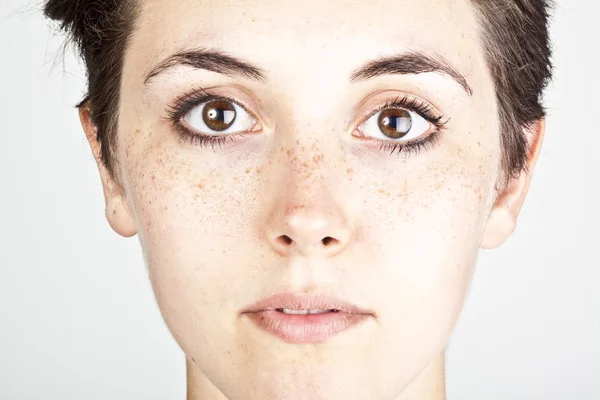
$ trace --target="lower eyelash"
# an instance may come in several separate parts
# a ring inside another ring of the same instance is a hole
[[[177,132],[180,139],[183,143],[187,142],[193,145],[198,145],[202,147],[207,147],[211,145],[214,151],[215,144],[218,144],[220,148],[228,139],[234,143],[236,134],[222,135],[215,136],[199,134],[200,133],[193,133],[179,124],[175,124],[175,129]]]
[[[418,155],[422,150],[427,150],[428,146],[431,148],[436,145],[440,138],[440,130],[436,130],[427,136],[423,138],[404,143],[390,142],[386,141],[381,144],[379,151],[390,151],[390,155],[392,155],[394,151],[398,150],[398,154],[405,154],[406,159],[407,158],[414,154],[414,155]],[[378,142],[382,142],[379,139]]]
[[[430,134],[424,138],[405,143],[383,142],[377,140],[381,145],[378,151],[390,151],[390,156],[397,150],[399,154],[403,153],[407,158],[414,154],[417,155],[422,151],[435,146],[440,137],[440,129]],[[227,135],[217,136],[203,135],[191,132],[184,128],[180,125],[176,125],[176,129],[180,140],[184,143],[188,142],[193,145],[197,145],[208,148],[210,144],[214,152],[215,150],[215,144],[219,144],[219,148],[229,139],[234,143],[236,135]]]

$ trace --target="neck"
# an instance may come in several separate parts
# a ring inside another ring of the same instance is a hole
[[[446,400],[445,381],[445,358],[444,353],[441,353],[415,378],[395,400]],[[208,379],[205,375],[188,360],[186,358],[187,392],[187,400],[228,400]]]

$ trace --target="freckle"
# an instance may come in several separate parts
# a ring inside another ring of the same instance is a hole
[[[235,177],[233,178],[234,182],[239,182],[239,178],[237,177]]]
[[[353,173],[353,169],[351,168],[349,168],[346,170],[347,174],[352,174]]]
[[[197,188],[204,189],[204,184],[201,183],[196,186],[199,187]]]
[[[263,172],[263,168],[261,167],[256,167],[255,169],[255,173],[257,174],[261,174]]]
[[[151,181],[154,182],[155,181],[155,177],[154,173],[151,177]]]
[[[245,171],[246,174],[250,173],[250,168],[247,168]]]

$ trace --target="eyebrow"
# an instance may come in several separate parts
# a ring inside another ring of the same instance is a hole
[[[380,76],[390,74],[417,74],[431,72],[444,74],[455,80],[471,97],[473,92],[465,77],[456,69],[442,56],[436,53],[431,55],[418,51],[410,51],[410,52],[389,56],[381,57],[366,64],[353,72],[350,79],[352,83]]]
[[[260,68],[248,62],[235,57],[231,56],[220,50],[202,49],[180,52],[170,56],[151,69],[144,81],[145,85],[150,79],[171,68],[178,65],[183,65],[192,67],[196,69],[203,69],[229,76],[239,76],[262,82],[267,82],[266,73]]]
[[[417,74],[430,72],[443,74],[453,79],[471,96],[473,92],[465,77],[454,68],[445,58],[438,54],[431,55],[418,51],[410,51],[405,53],[382,57],[370,61],[353,71],[350,76],[350,82],[354,83],[385,75],[406,74]],[[173,67],[183,65],[215,72],[228,76],[240,76],[263,83],[267,81],[267,76],[263,69],[239,58],[231,56],[220,50],[199,48],[194,50],[179,52],[170,56],[149,70],[144,80],[144,85],[152,78]]]

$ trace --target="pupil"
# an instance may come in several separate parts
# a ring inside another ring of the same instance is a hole
[[[203,110],[203,119],[205,124],[211,129],[215,131],[222,131],[230,127],[235,120],[236,116],[235,108],[233,106],[230,102],[218,100],[209,102],[206,104]]]
[[[398,109],[390,109],[388,110],[384,110],[380,115],[378,123],[380,128],[383,133],[391,138],[403,138],[410,130],[412,125],[412,121],[409,111]]]

